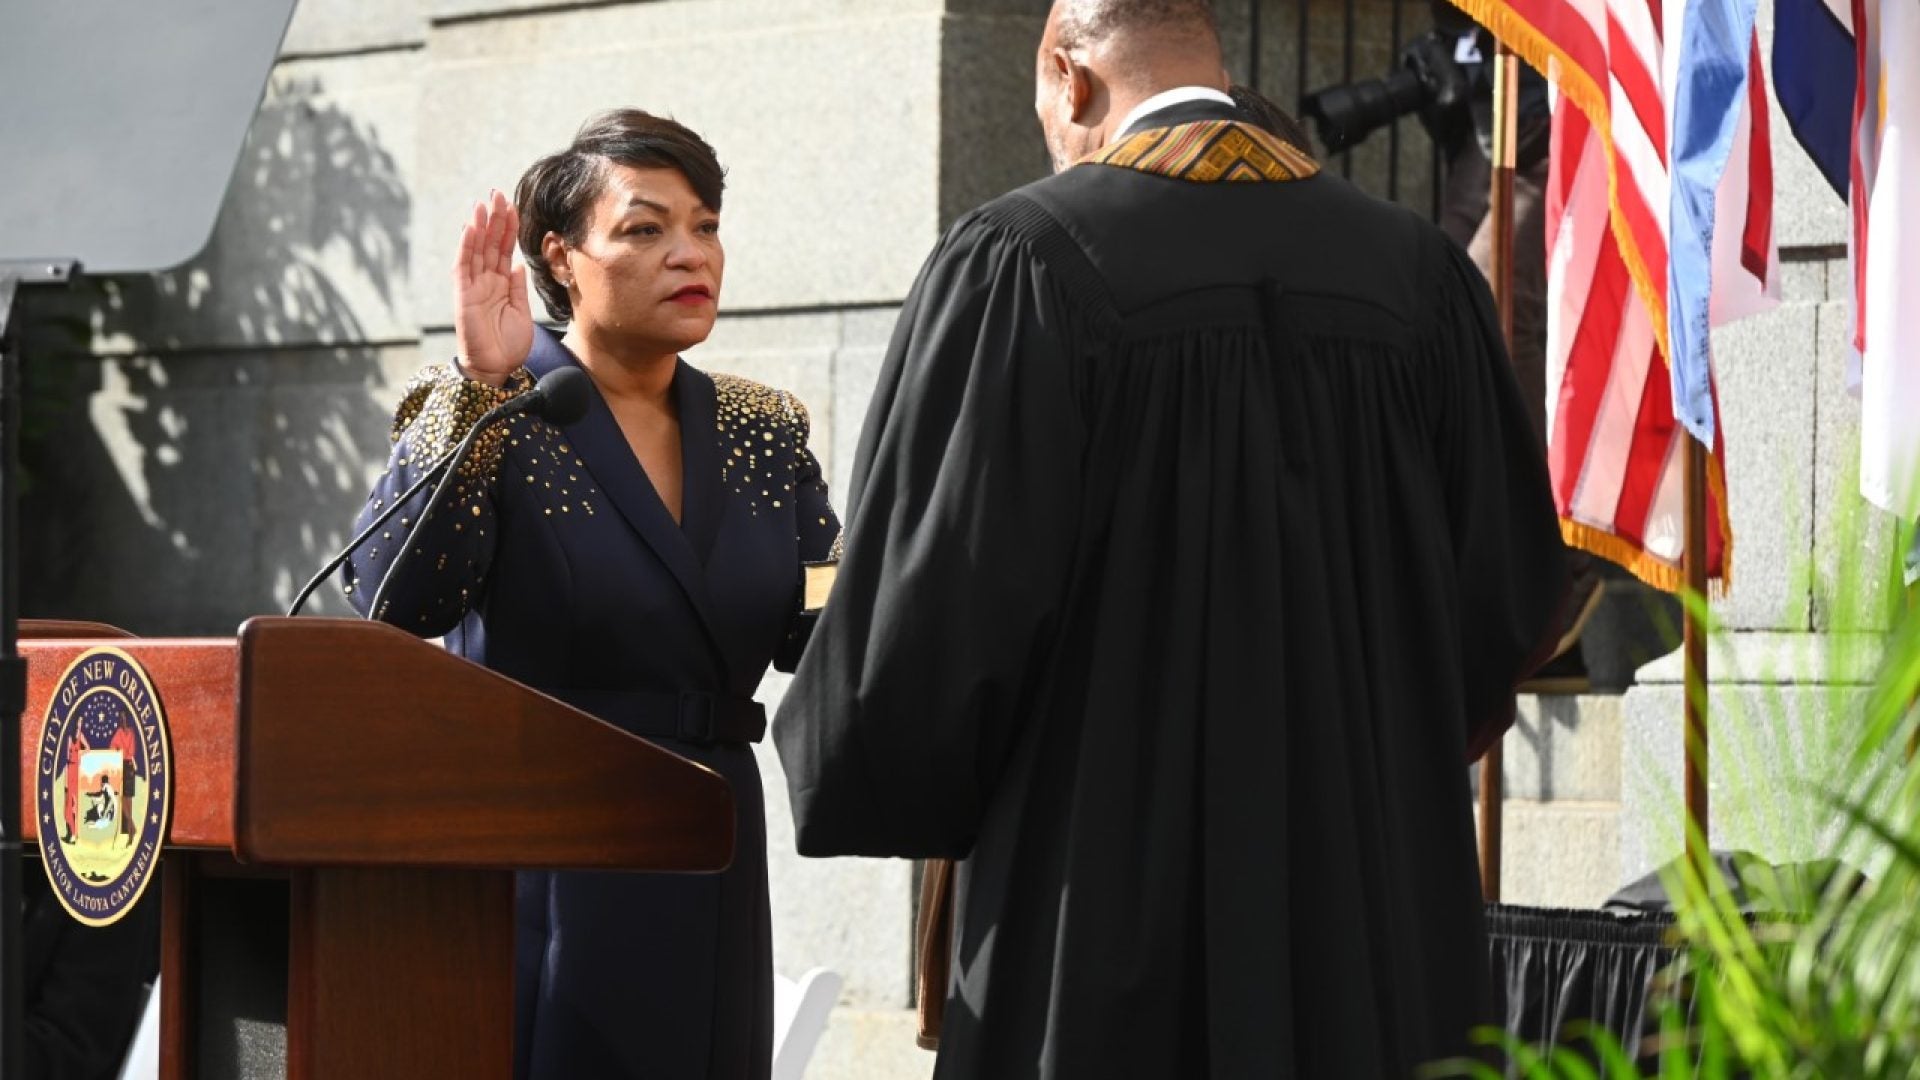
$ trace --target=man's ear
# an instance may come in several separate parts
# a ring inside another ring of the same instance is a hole
[[[1081,122],[1093,97],[1093,87],[1091,73],[1087,67],[1077,63],[1062,50],[1057,50],[1066,66],[1062,74],[1070,111],[1070,119],[1077,124]]]
[[[1067,111],[1067,120],[1078,121],[1090,96],[1090,85],[1085,68],[1075,62],[1068,50],[1056,47],[1048,52],[1045,63],[1051,74],[1051,83],[1056,93],[1063,96]]]

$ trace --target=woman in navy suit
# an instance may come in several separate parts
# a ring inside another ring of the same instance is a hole
[[[723,174],[708,144],[678,123],[628,109],[591,120],[567,149],[539,161],[521,179],[512,205],[497,191],[473,209],[455,265],[457,360],[425,370],[408,388],[394,426],[393,457],[360,516],[364,522],[398,496],[490,407],[525,391],[544,373],[569,364],[585,370],[595,390],[584,418],[559,427],[522,415],[485,433],[373,615],[423,636],[444,635],[450,649],[712,768],[730,781],[737,818],[734,862],[720,875],[522,873],[517,889],[516,1077],[760,1078],[770,1071],[772,970],[762,785],[751,749],[767,723],[752,695],[772,662],[789,669],[804,639],[799,611],[803,563],[827,558],[839,532],[818,463],[809,450],[807,412],[790,393],[691,367],[678,357],[713,329],[725,262],[719,229]],[[347,593],[364,612],[416,510],[349,564]],[[551,316],[569,325],[559,338],[532,323],[526,268]],[[512,265],[516,235],[528,267]]]

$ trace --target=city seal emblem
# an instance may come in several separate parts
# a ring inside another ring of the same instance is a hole
[[[131,656],[114,648],[90,649],[71,663],[54,688],[38,747],[35,775],[37,828],[44,867],[56,894],[73,918],[95,927],[116,922],[139,900],[157,867],[172,802],[170,747],[162,706],[144,669]]]

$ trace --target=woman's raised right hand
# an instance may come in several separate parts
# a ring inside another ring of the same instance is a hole
[[[515,265],[513,255],[518,228],[517,211],[501,192],[494,190],[487,200],[476,204],[472,218],[464,228],[453,272],[455,291],[455,332],[461,367],[467,376],[500,387],[525,363],[533,343],[533,321],[529,304],[525,265]]]

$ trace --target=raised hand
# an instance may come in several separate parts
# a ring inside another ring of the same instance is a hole
[[[455,294],[455,332],[461,365],[468,376],[500,387],[523,365],[532,347],[533,325],[524,265],[514,265],[513,254],[518,228],[517,211],[501,192],[494,190],[485,201],[476,204],[472,218],[464,227],[453,271]]]

